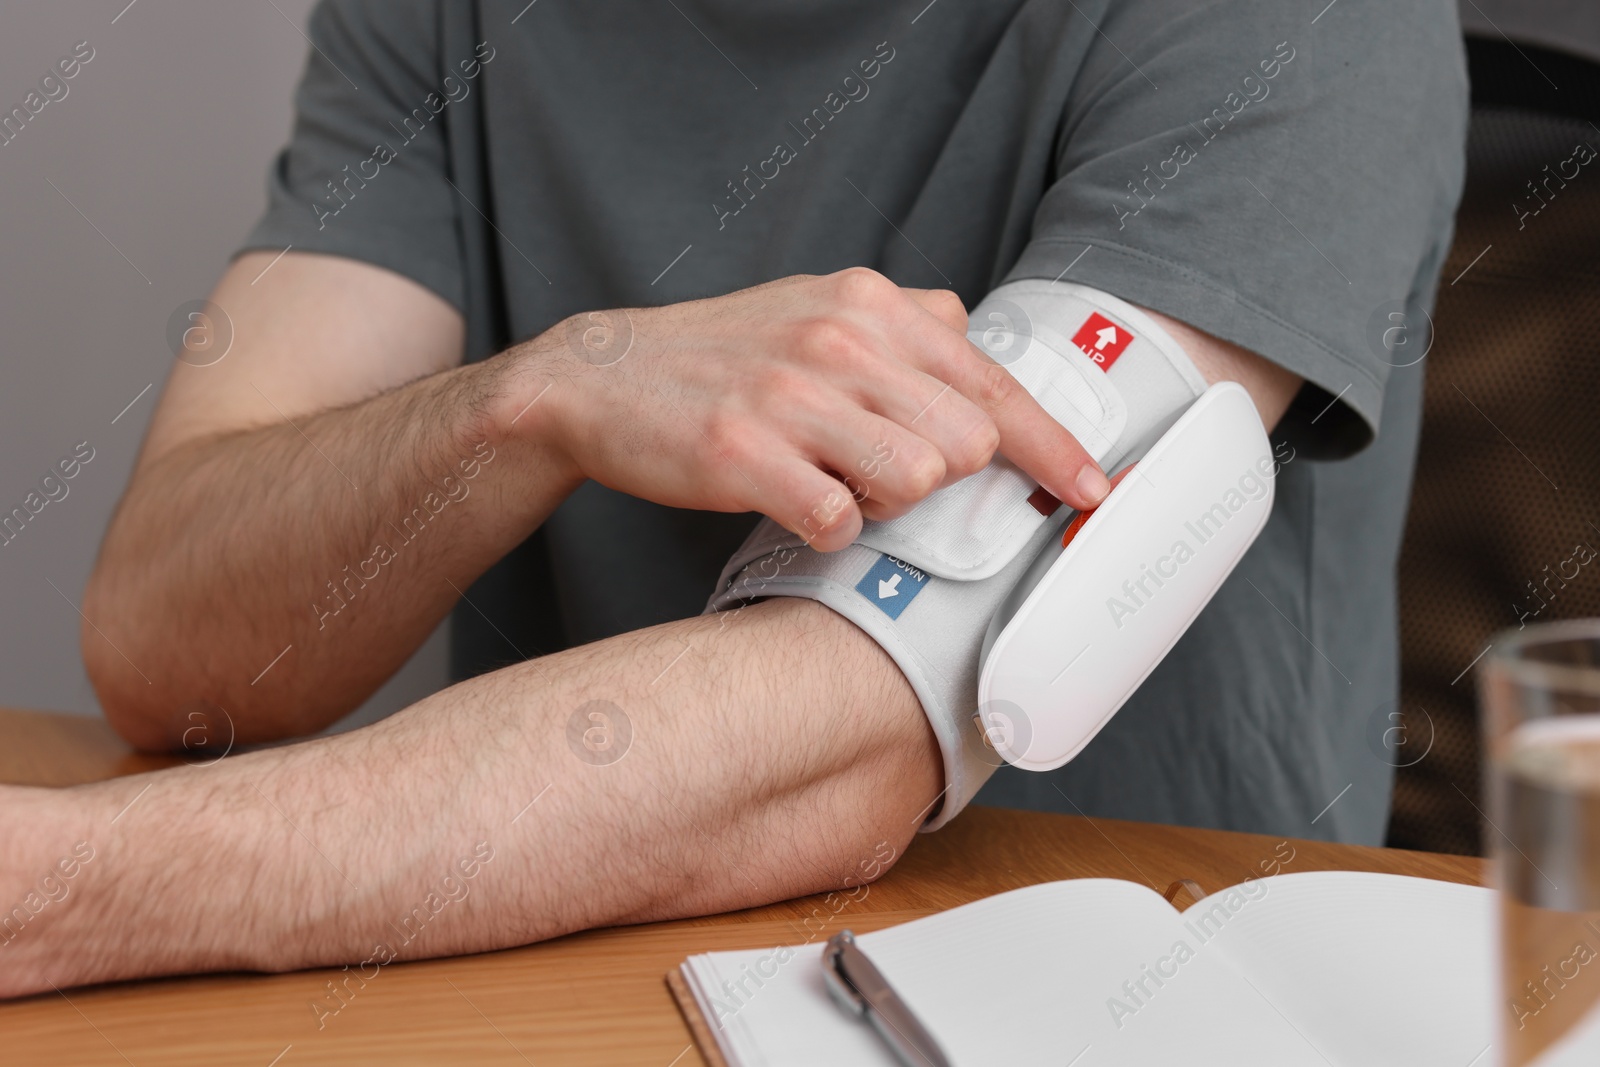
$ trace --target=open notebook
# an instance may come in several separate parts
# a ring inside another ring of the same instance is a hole
[[[1496,1062],[1494,985],[1495,897],[1486,889],[1415,878],[1354,872],[1281,874],[1220,891],[1179,912],[1147,887],[1120,880],[1086,879],[1034,885],[857,938],[858,944],[956,1065],[1262,1064],[1316,1067],[1485,1067]],[[714,953],[690,957],[680,975],[728,1067],[808,1065],[894,1067],[897,1061],[874,1030],[838,1008],[825,990],[819,942],[798,948]]]

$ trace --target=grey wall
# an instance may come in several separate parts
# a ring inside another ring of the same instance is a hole
[[[0,153],[0,513],[18,505],[44,474],[78,442],[89,441],[95,457],[69,484],[67,497],[48,504],[0,553],[0,706],[98,713],[80,658],[76,610],[100,538],[129,472],[172,356],[165,339],[167,318],[180,303],[205,296],[264,203],[264,170],[290,131],[292,90],[308,47],[300,32],[313,0],[122,0],[54,0],[0,5],[0,112],[19,106],[56,62],[86,40],[96,54]],[[366,722],[444,684],[446,652],[442,630],[354,719]]]

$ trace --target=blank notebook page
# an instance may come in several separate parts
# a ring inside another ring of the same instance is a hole
[[[858,938],[862,948],[958,1065],[1271,1065],[1275,1067],[1469,1067],[1491,1063],[1494,899],[1490,890],[1388,875],[1319,872],[1281,875],[1217,893],[1179,914],[1151,889],[1121,880],[1084,879],[1029,887]],[[734,1067],[784,1067],[824,1063],[834,1067],[894,1067],[896,1061],[874,1032],[831,1002],[821,974],[821,945],[813,943],[779,964],[774,950],[709,954],[687,960],[685,972]]]
[[[1314,1067],[1328,1066],[1234,969],[1221,953],[1198,946],[1177,912],[1150,889],[1120,880],[1087,879],[1033,886],[858,938],[860,945],[959,1065],[1064,1065],[1195,1063],[1198,1049],[1227,1050],[1232,1062]],[[690,958],[685,970],[728,1057],[738,1067],[811,1067],[893,1067],[897,1063],[873,1030],[843,1013],[829,998],[822,979],[819,945],[809,945],[779,967],[770,951],[714,953]],[[1193,953],[1160,990],[1145,980],[1152,994],[1134,1016],[1115,1017],[1107,1002],[1156,964],[1185,940]]]
[[[1254,883],[1261,895],[1256,900],[1226,900],[1227,890],[1194,904],[1183,914],[1193,928],[1208,911],[1218,915],[1203,931],[1217,931],[1208,946],[1222,950],[1333,1063],[1379,1067],[1484,1067],[1498,1059],[1485,1051],[1494,1039],[1495,1020],[1507,1010],[1494,1004],[1496,900],[1489,889],[1393,875],[1333,871],[1284,874]],[[1235,907],[1225,919],[1216,908]]]
[[[1327,1067],[1327,1062],[1259,995],[1222,954],[1197,943],[1180,916],[1157,892],[1127,881],[1091,879],[1038,885],[862,937],[860,943],[890,983],[912,1006],[957,1065],[1046,1064],[1079,1067],[1210,1063]],[[1158,986],[1147,976],[1137,1002],[1125,991],[1164,959],[1173,976]],[[1138,1010],[1132,1014],[1113,1012],[1113,997]]]

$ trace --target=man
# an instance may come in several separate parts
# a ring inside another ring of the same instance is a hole
[[[1041,806],[1372,840],[1381,830],[1388,780],[1361,742],[1366,713],[1394,689],[1392,570],[1416,429],[1420,374],[1370,339],[1429,303],[1459,189],[1464,86],[1453,10],[1442,0],[1318,12],[1269,3],[958,3],[865,12],[850,2],[533,5],[336,2],[318,8],[294,141],[273,171],[270,210],[213,294],[236,336],[220,363],[176,366],[86,597],[85,656],[109,718],[134,743],[159,749],[305,735],[357,706],[457,603],[458,667],[504,662],[366,731],[62,793],[6,789],[5,890],[13,896],[80,840],[94,849],[72,906],[44,909],[7,944],[0,995],[109,978],[228,967],[278,969],[481,950],[597,925],[721,911],[860,879],[943,808],[940,752],[913,691],[887,654],[840,615],[809,601],[774,597],[722,619],[693,617],[758,510],[828,551],[987,464],[996,450],[1071,507],[1092,507],[1107,484],[1082,447],[965,337],[967,308],[1008,279],[1073,280],[1147,308],[1208,381],[1239,380],[1288,450],[1272,524],[1206,615],[1094,746],[1062,774],[996,779],[994,798]],[[446,914],[401,938],[393,925],[447,873],[475,884]],[[564,651],[529,660],[539,619]],[[1362,782],[1313,829],[1310,818],[1353,777]],[[868,456],[890,456],[864,486],[848,478]]]

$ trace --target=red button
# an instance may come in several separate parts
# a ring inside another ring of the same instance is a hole
[[[1080,512],[1071,520],[1063,533],[1062,546],[1064,550],[1077,535],[1098,508]],[[1110,480],[1113,491],[1133,469],[1134,465],[1130,465],[1119,472]]]

